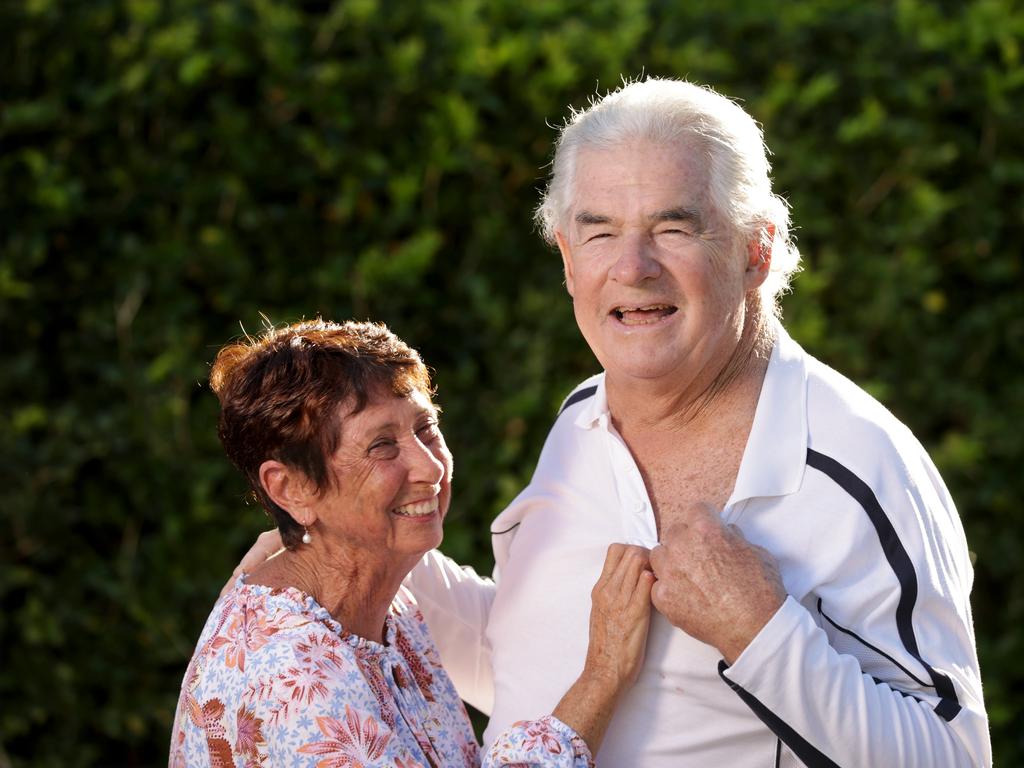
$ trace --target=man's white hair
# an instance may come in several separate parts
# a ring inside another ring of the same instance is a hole
[[[545,239],[554,246],[556,230],[563,230],[573,201],[577,157],[582,148],[608,149],[638,139],[666,145],[683,139],[706,153],[709,164],[711,206],[729,222],[737,235],[747,241],[758,235],[771,253],[770,274],[760,290],[765,305],[778,314],[778,298],[787,290],[792,275],[799,270],[800,254],[790,237],[790,219],[788,203],[772,191],[767,148],[759,124],[736,103],[710,89],[679,80],[652,78],[628,83],[569,116],[556,143],[550,181],[534,217]],[[769,236],[769,226],[774,226],[774,236]]]

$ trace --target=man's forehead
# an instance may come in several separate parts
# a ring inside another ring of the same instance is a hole
[[[593,218],[611,215],[624,204],[641,205],[645,216],[662,220],[686,220],[705,207],[709,182],[706,158],[700,153],[692,151],[689,142],[678,141],[669,143],[634,142],[608,147],[588,147],[581,149],[577,159],[573,199],[573,215],[586,214],[577,223],[593,223]]]
[[[664,141],[638,138],[628,139],[613,144],[593,144],[580,146],[576,154],[577,169],[584,165],[591,165],[595,168],[602,168],[621,160],[631,158],[647,158],[657,155],[677,166],[687,169],[692,172],[701,171],[706,167],[709,158],[706,150],[697,139],[690,137],[681,137]]]

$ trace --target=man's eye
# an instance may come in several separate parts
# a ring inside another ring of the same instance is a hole
[[[603,233],[596,233],[591,235],[586,238],[585,242],[591,242],[597,240],[609,238],[611,237],[611,233],[601,232]]]

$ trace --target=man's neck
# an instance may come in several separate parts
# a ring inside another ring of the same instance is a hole
[[[751,419],[768,365],[777,330],[775,323],[759,311],[747,312],[743,330],[732,352],[712,371],[695,372],[689,376],[650,380],[615,380],[610,375],[605,379],[613,424],[629,445],[632,436],[694,434],[731,421],[730,416],[750,412]]]

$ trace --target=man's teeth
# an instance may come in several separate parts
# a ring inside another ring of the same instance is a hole
[[[670,305],[650,305],[642,307],[617,307],[614,311],[615,316],[621,321],[626,324],[643,324],[655,322],[666,316],[673,314],[677,308]]]
[[[435,498],[428,500],[409,504],[393,509],[393,513],[400,516],[419,517],[430,515],[438,510],[438,500]]]

